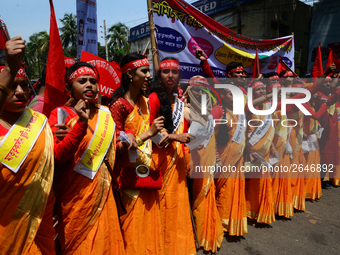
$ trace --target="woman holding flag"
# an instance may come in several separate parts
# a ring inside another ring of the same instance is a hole
[[[113,103],[110,108],[111,113],[116,125],[115,129],[118,138],[117,147],[117,156],[120,160],[115,163],[115,174],[120,175],[119,180],[122,190],[123,201],[127,214],[120,216],[122,233],[124,240],[125,250],[126,254],[151,255],[160,255],[164,254],[164,248],[159,196],[157,188],[161,188],[161,183],[160,168],[156,167],[153,159],[151,138],[157,134],[163,127],[164,116],[156,119],[150,125],[150,110],[147,99],[143,96],[144,92],[148,85],[150,76],[149,69],[149,64],[145,56],[138,54],[132,53],[127,55],[122,59],[121,66],[122,75],[121,78],[121,85],[116,91],[113,96]],[[159,143],[162,144],[165,139]]]
[[[52,132],[45,116],[26,107],[29,99],[29,90],[27,77],[24,69],[21,65],[21,60],[24,53],[25,45],[22,37],[18,36],[6,42],[7,60],[0,59],[0,168],[0,195],[1,199],[0,216],[0,254],[55,254],[53,237],[54,233],[52,217],[53,216],[54,194],[52,190],[53,174],[53,143]]]
[[[54,148],[56,168],[55,180],[56,204],[59,223],[57,227],[61,248],[64,254],[125,254],[123,241],[120,229],[115,200],[113,196],[111,183],[112,179],[110,171],[115,161],[115,124],[107,107],[96,105],[92,102],[96,98],[99,75],[96,68],[86,62],[77,62],[67,70],[65,78],[66,88],[71,95],[73,102],[71,106],[59,107],[52,111],[49,121],[54,133]]]

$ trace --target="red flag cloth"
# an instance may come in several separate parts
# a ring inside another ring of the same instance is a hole
[[[7,41],[7,38],[5,33],[6,33],[4,29],[3,30],[3,26],[5,26],[5,25],[0,19],[0,24],[1,22],[0,27],[0,49],[6,50],[5,49],[5,45]]]
[[[282,59],[283,58],[279,57],[279,62],[278,66],[276,70],[276,71],[279,75],[282,71],[291,71],[293,73],[294,77],[298,77],[298,75],[290,69]]]
[[[98,86],[99,86],[98,93],[106,96],[110,98],[113,94],[116,89],[120,86],[120,82],[121,74],[120,67],[117,63],[113,62],[111,63],[97,56],[82,50],[81,61],[90,63],[95,66],[98,70],[100,76]]]
[[[319,44],[315,60],[314,65],[312,72],[312,78],[318,78],[322,75],[323,71],[322,58],[321,52],[321,48],[322,44],[320,42]]]
[[[336,69],[339,69],[340,67],[340,60],[338,58],[332,50],[330,47],[328,50],[328,57],[326,65],[326,68],[330,65],[334,63],[336,65]]]
[[[253,69],[252,78],[256,78],[260,75],[261,71],[260,63],[258,54],[258,50],[256,48],[256,53],[254,61]]]
[[[60,38],[59,31],[57,24],[52,0],[49,0],[50,4],[51,13],[50,20],[50,30],[49,49],[47,62],[46,69],[46,77],[44,97],[44,106],[43,113],[48,117],[53,109],[66,103],[68,99],[68,96],[65,90],[65,82],[64,82],[66,70],[62,45]]]
[[[65,67],[66,66],[68,68],[71,66],[76,62],[75,59],[64,56]]]

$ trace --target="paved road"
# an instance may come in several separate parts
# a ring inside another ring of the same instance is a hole
[[[241,237],[231,237],[226,235],[223,241],[221,249],[215,254],[220,255],[232,254],[243,255],[254,255],[303,254],[319,255],[340,254],[340,188],[332,187],[323,190],[323,194],[320,200],[316,201],[306,201],[306,212],[295,212],[294,216],[290,219],[286,219],[281,217],[271,224],[258,224],[252,221],[248,221],[248,233]],[[200,250],[197,254],[212,254]]]

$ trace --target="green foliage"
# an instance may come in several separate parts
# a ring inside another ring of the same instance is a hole
[[[129,30],[128,30],[127,26],[119,22],[109,28],[107,36],[108,43],[109,59],[110,61],[114,61],[118,63],[120,63],[124,55],[128,54],[130,51],[130,45],[128,41],[128,34]]]

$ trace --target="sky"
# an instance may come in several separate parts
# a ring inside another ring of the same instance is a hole
[[[49,0],[1,0],[0,17],[6,24],[9,31],[10,36],[13,37],[17,35],[21,35],[23,39],[27,41],[32,34],[46,30],[49,34],[50,12]],[[107,29],[111,26],[118,22],[122,22],[130,28],[138,25],[148,20],[147,13],[147,0],[97,0],[98,39],[101,45],[104,45],[104,40],[99,37],[104,34],[99,32],[104,30],[98,26],[103,26],[103,20],[106,20]],[[53,0],[58,26],[59,27],[63,26],[59,19],[63,18],[65,13],[71,13],[76,14],[76,0]]]

